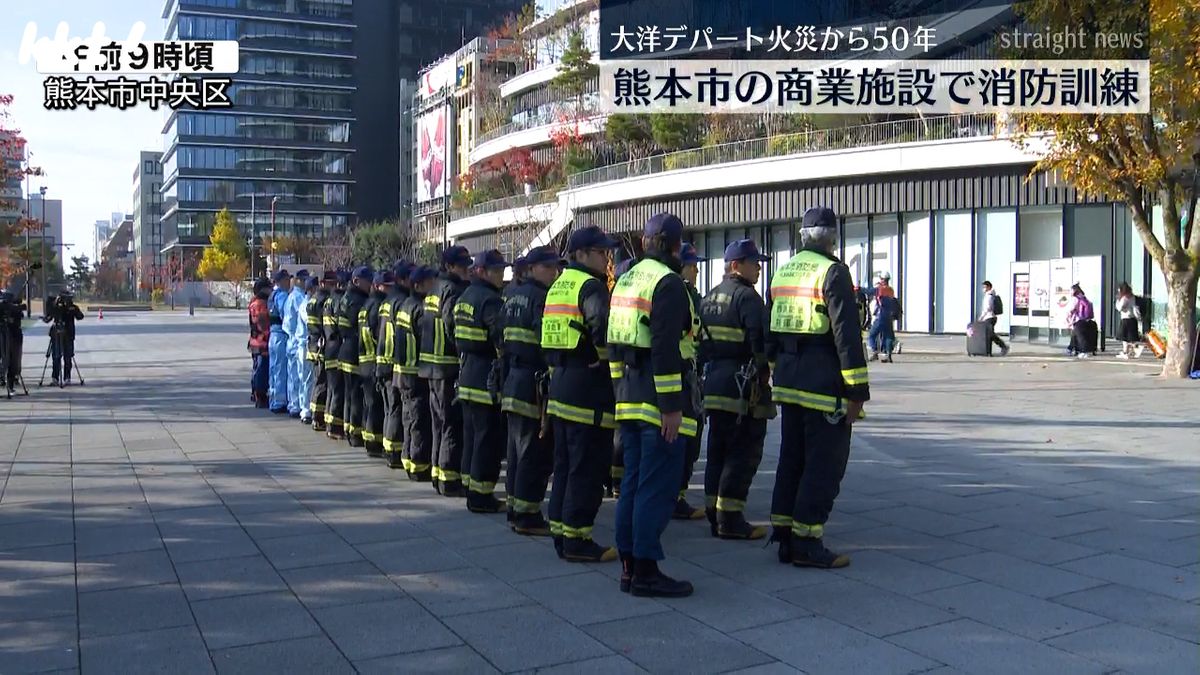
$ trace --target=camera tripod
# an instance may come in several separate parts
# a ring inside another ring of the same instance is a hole
[[[71,366],[78,377],[80,386],[85,386],[85,381],[75,359],[73,349],[68,364],[64,348],[65,344],[64,332],[59,326],[55,326],[51,340],[47,347],[42,371],[38,386],[43,386],[47,367],[49,366],[55,344],[56,342],[63,368],[56,383],[59,388],[63,388],[67,380],[65,376],[66,366]]]
[[[21,375],[19,365],[12,381],[9,381],[9,363],[11,356],[10,351],[10,337],[7,326],[0,326],[0,377],[3,381],[4,391],[7,399],[11,399],[16,390],[18,383],[25,396],[29,396],[29,392]]]

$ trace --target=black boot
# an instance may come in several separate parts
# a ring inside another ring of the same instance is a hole
[[[452,481],[441,481],[440,486],[440,493],[446,497],[453,497],[462,498],[467,496],[466,491],[461,482],[457,480]]]
[[[801,567],[814,567],[824,569],[841,568],[850,565],[850,558],[845,555],[837,554],[827,549],[820,538],[800,537],[792,537],[791,561],[793,565]]]
[[[365,443],[360,435],[354,434],[350,434],[347,436],[347,440],[350,447],[360,448],[365,446]]]
[[[717,513],[718,526],[718,536],[723,539],[757,540],[766,536],[767,528],[762,526],[754,526],[746,521],[742,512],[738,511],[721,511]]]
[[[409,480],[416,482],[424,482],[428,483],[432,482],[431,470],[427,469],[422,471],[410,471],[408,474]]]
[[[634,569],[634,559],[632,554],[619,554],[622,570],[619,583],[619,588],[621,592],[628,593],[630,592]]]
[[[563,557],[569,562],[609,562],[617,559],[617,550],[611,547],[606,548],[599,545],[591,539],[564,538]]]
[[[711,536],[715,537],[719,537],[717,514],[715,507],[709,507],[705,508],[705,515],[709,523]]]
[[[322,432],[326,431],[326,424],[322,418],[315,417],[312,423],[312,429],[316,432]]]
[[[524,514],[515,514],[512,525],[515,532],[522,535],[529,536],[551,536],[551,531],[548,523],[540,512]]]
[[[774,526],[771,538],[767,544],[778,542],[779,546],[777,554],[779,562],[784,564],[788,564],[792,563],[792,535],[790,527],[780,526]]]
[[[366,450],[369,457],[376,458],[384,457],[384,450],[382,444],[373,441],[365,443]]]
[[[691,583],[686,581],[677,581],[661,573],[658,568],[656,560],[634,559],[633,566],[633,575],[631,581],[631,592],[634,596],[643,597],[686,597],[691,595],[694,589]]]
[[[391,451],[387,451],[384,455],[387,465],[389,469],[400,469],[405,467],[400,452]]]
[[[487,514],[499,513],[505,509],[505,504],[501,501],[491,494],[482,494],[474,492],[470,492],[466,498],[467,506],[468,510],[474,513]]]
[[[672,519],[683,520],[694,520],[703,518],[705,514],[703,509],[696,508],[690,505],[684,496],[680,495],[676,500],[675,507],[672,513]]]

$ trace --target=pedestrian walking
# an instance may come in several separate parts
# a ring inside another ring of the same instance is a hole
[[[869,396],[868,371],[863,350],[853,282],[848,267],[835,256],[839,241],[838,217],[831,209],[820,207],[805,212],[799,233],[801,248],[774,276],[771,287],[768,359],[775,363],[773,396],[781,406],[781,445],[772,502],[773,541],[778,541],[780,562],[823,568],[844,567],[850,563],[848,556],[836,554],[825,547],[823,534],[848,463],[852,424],[858,419]]]
[[[468,285],[466,277],[473,261],[467,249],[461,246],[451,246],[443,252],[441,273],[433,289],[424,299],[424,309],[418,329],[420,337],[419,374],[428,380],[432,425],[434,462],[432,468],[435,489],[446,497],[465,497],[461,471],[463,445],[462,412],[454,389],[459,375],[459,357],[454,340],[453,308]]]
[[[1071,307],[1067,316],[1067,326],[1071,333],[1070,341],[1068,347],[1068,353],[1080,359],[1087,359],[1094,355],[1098,347],[1098,331],[1094,318],[1094,307],[1078,283],[1071,287],[1072,292]]]
[[[893,362],[893,351],[895,343],[895,323],[899,318],[899,303],[894,289],[890,284],[890,273],[884,271],[875,286],[863,292],[869,298],[873,298],[871,305],[871,324],[868,334],[868,347],[870,351],[870,361],[880,360],[887,363]]]
[[[1115,307],[1119,315],[1118,338],[1122,343],[1122,350],[1116,357],[1120,359],[1140,358],[1144,350],[1143,340],[1141,331],[1142,315],[1137,299],[1128,283],[1123,281],[1118,287],[1117,297]]]
[[[657,564],[665,557],[660,540],[677,503],[679,477],[684,469],[687,439],[698,435],[700,410],[693,407],[694,378],[689,377],[690,360],[686,357],[695,327],[694,309],[685,284],[680,276],[683,224],[674,214],[663,213],[653,216],[643,229],[643,259],[618,279],[613,294],[607,335],[617,387],[616,416],[620,424],[624,453],[624,471],[616,513],[616,538],[622,564],[620,587],[640,596],[682,597],[694,592],[690,582],[673,580],[660,571]]]
[[[984,294],[978,322],[987,322],[991,327],[990,341],[1001,349],[1001,357],[1009,354],[1009,346],[998,335],[995,330],[999,315],[1003,313],[1003,302],[995,291],[990,281],[983,281],[982,286]]]

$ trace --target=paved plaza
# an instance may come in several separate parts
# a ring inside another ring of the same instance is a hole
[[[872,364],[869,418],[856,427],[851,463],[826,536],[831,547],[852,554],[852,566],[831,572],[781,566],[763,543],[712,540],[704,522],[673,522],[666,533],[666,573],[695,582],[695,596],[677,600],[639,599],[617,592],[618,564],[584,565],[558,561],[548,539],[527,539],[509,532],[503,515],[476,515],[357,450],[250,406],[244,313],[114,313],[80,322],[77,359],[87,386],[37,389],[46,341],[44,325],[28,331],[25,374],[32,396],[0,402],[0,673],[68,672],[111,673],[569,672],[938,673],[1197,673],[1200,661],[1200,382],[1159,382],[1154,362],[1073,361],[1018,344],[1008,359],[969,359],[958,354],[961,338],[911,338],[895,364]],[[752,521],[766,522],[778,448],[777,422],[747,507]],[[596,540],[611,544],[614,503],[607,500],[596,525]],[[701,504],[702,459],[689,492]]]

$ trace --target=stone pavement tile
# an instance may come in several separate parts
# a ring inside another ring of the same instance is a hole
[[[76,553],[81,558],[92,557],[112,554],[153,550],[163,546],[159,531],[153,520],[148,520],[126,524],[104,527],[93,527],[79,524],[76,529]]]
[[[252,538],[259,540],[290,536],[326,534],[331,533],[329,528],[307,509],[301,507],[265,512],[257,512],[238,515],[238,521]]]
[[[777,661],[772,663],[731,671],[729,675],[790,675],[804,672],[782,662]]]
[[[509,543],[464,551],[462,554],[466,559],[495,575],[502,580],[511,583],[578,574],[587,571],[589,564],[571,563],[559,559],[552,549],[523,537],[511,537]],[[615,566],[616,562],[606,563]]]
[[[1194,574],[1177,568],[1114,554],[1103,554],[1062,564],[1059,568],[1076,572],[1109,582],[1121,584],[1186,601],[1200,600],[1200,577]]]
[[[283,673],[355,673],[354,669],[327,637],[319,635],[310,637],[278,641],[261,644],[215,650],[212,654],[212,660],[221,675],[232,675],[236,674],[255,675],[272,672]]]
[[[220,506],[222,502],[213,489],[206,487],[182,487],[178,489],[170,489],[159,487],[145,490],[145,499],[153,511],[157,512],[178,509],[188,509],[198,507]],[[147,483],[143,481],[144,489]]]
[[[428,650],[416,653],[396,655],[356,662],[355,666],[358,672],[364,675],[388,675],[396,673],[451,674],[465,673],[478,674],[500,673],[470,647],[457,646],[446,648]]]
[[[896,526],[887,526],[847,533],[834,529],[828,529],[831,545],[836,549],[851,553],[860,550],[872,550],[883,551],[918,562],[932,562],[979,552],[979,549],[946,537],[938,537]]]
[[[934,536],[943,537],[989,527],[989,523],[979,521],[968,518],[950,515],[914,506],[901,506],[902,507],[869,512],[862,515],[881,522],[899,526]]]
[[[74,524],[69,515],[63,517],[41,518],[8,525],[0,525],[0,550],[12,550],[61,544],[71,544],[74,540]]]
[[[771,662],[771,657],[677,612],[668,612],[586,626],[584,630],[611,649],[650,672],[718,673]]]
[[[513,542],[513,533],[506,525],[503,519],[467,512],[464,506],[464,517],[459,517],[455,513],[416,519],[412,521],[435,538],[457,550],[465,550],[509,543]]]
[[[69,574],[73,574],[75,569],[74,546],[69,544],[29,548],[12,551],[0,551],[0,579],[12,580]]]
[[[505,672],[536,668],[611,654],[611,651],[579,629],[541,607],[516,607],[448,618],[444,622],[467,643],[498,669]]]
[[[966,619],[955,621],[892,636],[888,640],[896,645],[970,673],[1007,675],[1011,673],[1085,673],[1098,675],[1109,672],[1109,668],[1099,663]]]
[[[271,489],[247,490],[216,490],[219,496],[227,507],[238,517],[263,512],[271,512],[301,508],[302,504],[281,488],[276,487]]]
[[[1200,531],[1200,521],[1195,517],[1186,517],[1171,519],[1160,519],[1137,516],[1111,510],[1100,510],[1060,517],[1057,521],[1070,521],[1079,531],[1066,533],[1062,536],[1098,530],[1104,530],[1114,533],[1135,532],[1141,536],[1165,539],[1176,539],[1198,535]]]
[[[262,540],[258,544],[266,556],[277,569],[281,570],[358,561],[363,559],[356,550],[334,534],[303,535]]]
[[[1059,567],[1052,567],[1022,560],[992,551],[936,563],[939,567],[959,573],[980,581],[984,581],[1035,597],[1047,598],[1104,584],[1100,579],[1073,573]]]
[[[70,502],[71,488],[71,478],[67,476],[27,476],[11,475],[3,494],[0,498],[0,504],[13,504],[31,502],[50,502],[55,501]]]
[[[589,675],[607,675],[611,673],[630,674],[643,674],[647,672],[629,660],[619,655],[611,655],[553,666],[538,668],[526,671],[519,671],[521,675],[572,675],[576,674]]]
[[[181,563],[241,557],[258,554],[259,550],[242,529],[236,526],[210,526],[189,528],[177,534],[169,535],[164,534],[164,542],[173,561],[177,564]]]
[[[357,550],[377,567],[390,576],[407,575],[472,567],[471,563],[448,546],[429,538],[416,539],[359,545]]]
[[[608,576],[592,570],[576,575],[525,582],[516,585],[517,589],[557,615],[577,626],[610,621],[661,612],[670,611],[668,606],[654,599],[636,598],[626,593],[619,593],[617,581]]]
[[[340,606],[314,610],[313,614],[321,626],[345,656],[354,662],[395,654],[420,651],[458,645],[463,643],[438,620],[413,600],[403,599]],[[376,627],[403,627],[402,632],[393,634],[379,631]]]
[[[901,594],[910,596],[931,590],[959,585],[970,582],[969,578],[940,569],[929,564],[917,563],[883,551],[863,551],[855,555],[850,566],[833,572],[842,577],[859,581]],[[820,570],[792,568],[794,573],[827,581],[828,572]],[[783,569],[787,566],[777,565]]]
[[[287,586],[267,560],[260,555],[244,557],[176,564],[176,569],[182,586],[190,601],[195,601],[287,590]]]
[[[79,560],[76,566],[78,588],[80,592],[86,592],[167,584],[176,582],[176,575],[170,559],[163,549],[149,551],[125,553]]]
[[[1197,638],[1197,614],[1200,610],[1193,604],[1119,584],[1113,584],[1055,597],[1054,602],[1079,609],[1117,621],[1146,628],[1194,642]]]
[[[179,535],[185,535],[194,529],[221,526],[237,527],[239,523],[230,511],[222,505],[217,505],[157,512],[153,515],[164,537]]]
[[[1118,668],[1124,673],[1200,673],[1200,650],[1194,642],[1187,642],[1137,627],[1114,623],[1047,640],[1048,645]]]
[[[299,569],[281,570],[281,574],[294,594],[311,610],[318,608],[385,600],[403,599],[406,595],[389,578],[367,561],[333,564]]]
[[[723,633],[727,633],[808,615],[812,613],[796,605],[745,587],[735,582],[719,577],[713,577],[696,582],[693,597],[677,599],[663,599],[662,603]],[[608,586],[606,590],[611,594],[613,586]],[[738,611],[730,611],[735,606]],[[629,597],[638,601],[643,599]]]
[[[75,580],[73,575],[54,577],[45,577],[12,581],[0,581],[0,623],[47,618],[65,615],[72,615],[76,613]]]
[[[81,638],[98,637],[144,631],[154,629],[194,625],[186,598],[178,584],[172,583],[153,586],[145,586],[83,593],[79,594],[79,621]]]
[[[59,502],[24,503],[0,505],[0,527],[6,527],[50,520],[64,520],[69,522],[73,516],[73,507],[69,501]]]
[[[135,503],[145,506],[148,512],[149,507],[144,500],[144,495],[139,485],[135,484],[131,485],[126,484],[121,486],[99,487],[74,490],[74,502],[76,506],[87,505],[125,505]]]
[[[762,652],[807,672],[821,673],[913,673],[925,670],[940,664],[882,640],[822,617],[806,617],[732,633],[732,637],[756,648]]]
[[[1107,623],[1108,619],[996,586],[982,582],[934,591],[920,595],[917,599],[939,607],[947,611],[1020,636],[1039,641]]]
[[[427,536],[426,532],[387,509],[380,507],[370,508],[343,508],[319,509],[316,513],[317,517],[349,543],[357,545],[370,543],[418,538]]]
[[[807,573],[813,570],[803,570],[778,562],[774,548],[764,550],[761,546],[750,545],[746,547],[736,546],[723,553],[693,558],[689,562],[703,569],[745,585],[755,590],[771,593],[782,590],[819,583],[828,580],[826,575]],[[696,579],[676,569],[677,561],[669,559],[662,565],[663,572],[673,577],[686,579],[697,583]]]
[[[106,460],[122,459],[127,461],[128,453],[119,439],[113,441],[105,439],[94,441],[80,441],[72,444],[72,459],[76,462],[90,462]]]
[[[0,623],[0,661],[5,675],[31,673],[40,673],[57,669],[69,669],[78,666],[77,622],[75,616],[63,616],[58,618]]]
[[[193,602],[192,609],[209,649],[215,650],[231,647],[305,637],[320,634],[320,628],[299,602],[289,592],[273,592],[261,594],[231,597]]]
[[[972,512],[969,517],[998,526],[1017,530],[1045,537],[1058,538],[1102,528],[1093,522],[1076,519],[1077,514],[1060,517],[1033,517],[1039,512],[1022,508],[998,507],[993,509]]]
[[[855,580],[840,578],[831,578],[822,583],[784,591],[777,594],[779,598],[819,615],[877,637],[882,637],[951,620],[953,616],[928,604]]]
[[[1098,550],[1076,543],[1071,543],[1072,539],[1068,537],[1063,540],[1051,539],[1005,527],[996,527],[988,529],[965,533],[953,536],[953,540],[984,549],[1014,556],[1032,562],[1051,565],[1097,554]]]
[[[486,611],[534,603],[532,599],[483,569],[475,568],[463,568],[419,574],[392,576],[392,580],[420,604],[436,616],[443,617]],[[570,598],[560,596],[555,599],[555,609],[564,602],[570,603]],[[532,583],[549,585],[560,580],[556,578]]]
[[[193,625],[138,633],[83,639],[80,644],[82,666],[86,672],[118,672],[131,675],[139,673],[163,673],[196,674],[214,672],[208,652],[197,628]]]
[[[1096,552],[1109,552],[1129,557],[1176,567],[1181,567],[1200,562],[1200,536],[1190,537],[1168,541],[1160,538],[1142,536],[1136,533],[1124,532],[1097,531],[1063,538],[1063,541],[1085,546]]]

